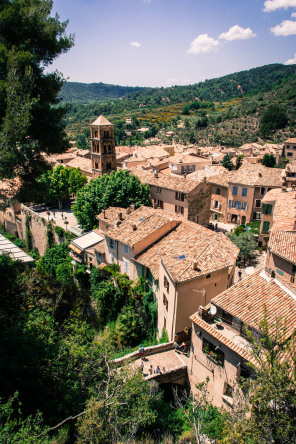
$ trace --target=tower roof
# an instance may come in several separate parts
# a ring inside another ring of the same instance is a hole
[[[103,115],[100,115],[91,125],[97,126],[101,126],[112,125],[112,123],[107,120]]]

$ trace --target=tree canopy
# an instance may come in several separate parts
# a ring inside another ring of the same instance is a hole
[[[232,233],[227,234],[228,238],[236,245],[240,248],[240,256],[244,261],[244,262],[251,256],[253,252],[256,247],[256,242],[254,238],[254,235],[248,232],[242,232],[238,234]]]
[[[80,225],[87,230],[91,230],[96,224],[96,216],[104,209],[113,206],[126,208],[133,203],[136,209],[142,205],[151,206],[150,191],[149,185],[141,184],[140,180],[135,176],[127,171],[120,170],[117,172],[113,172],[109,175],[103,175],[103,176],[91,181],[77,193],[76,202],[73,208],[74,213]]]
[[[39,182],[45,186],[44,190],[47,195],[49,199],[60,199],[65,196],[69,196],[71,194],[75,194],[87,183],[87,179],[86,175],[82,174],[80,168],[75,169],[71,167],[67,168],[62,165],[58,165],[54,170],[46,172],[40,179]]]
[[[0,27],[1,31],[0,50],[0,179],[11,179],[19,176],[23,185],[35,183],[35,179],[48,167],[40,152],[52,153],[64,151],[68,145],[65,129],[62,119],[65,113],[65,108],[53,106],[59,103],[58,94],[63,84],[63,77],[59,72],[46,73],[45,69],[62,53],[69,50],[73,44],[73,38],[65,33],[67,22],[60,22],[58,15],[51,17],[52,0],[3,0],[0,6]],[[26,189],[27,199],[30,191],[37,191],[29,185]]]
[[[264,156],[262,160],[262,164],[268,167],[274,168],[276,165],[276,160],[273,154],[264,154]]]
[[[267,136],[271,134],[274,130],[285,128],[288,122],[287,114],[283,108],[276,104],[272,104],[266,109],[262,115],[260,122],[260,131],[263,136]]]
[[[234,168],[234,165],[229,154],[228,153],[223,157],[222,162],[223,167],[230,171]]]

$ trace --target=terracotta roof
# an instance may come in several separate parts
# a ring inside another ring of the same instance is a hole
[[[3,198],[12,199],[19,191],[21,187],[21,181],[17,178],[15,179],[0,181],[0,196],[3,200]]]
[[[118,207],[109,207],[109,208],[101,212],[96,218],[105,222],[111,224],[118,220],[118,214],[121,213],[123,219],[125,218],[128,213],[129,215],[130,209],[126,208]]]
[[[110,122],[102,115],[101,115],[90,125],[93,126],[113,126],[111,122]]]
[[[153,146],[149,147],[138,147],[133,154],[133,156],[139,155],[138,156],[138,157],[142,156],[146,159],[155,158],[166,158],[170,157],[170,154],[161,146]]]
[[[214,176],[207,177],[207,183],[222,186],[228,188],[228,181],[231,173],[227,172],[228,173],[218,174]]]
[[[247,185],[253,186],[276,187],[281,187],[282,171],[281,169],[273,168],[268,168],[262,165],[256,164],[250,164],[245,162],[237,171],[233,172],[229,179],[229,183]]]
[[[296,161],[292,162],[286,165],[285,171],[288,172],[296,172],[296,162],[294,162]]]
[[[264,270],[259,270],[249,277],[239,282],[212,299],[211,303],[219,307],[230,314],[239,319],[245,324],[258,330],[260,322],[263,319],[265,308],[267,320],[270,328],[270,335],[276,331],[276,323],[279,318],[286,320],[287,337],[290,337],[296,326],[296,302],[295,297],[291,296],[282,286],[280,286],[277,280],[266,277]]]
[[[254,357],[247,351],[226,337],[218,330],[212,325],[208,323],[199,316],[197,312],[190,317],[193,322],[205,331],[215,338],[222,344],[226,346],[230,349],[249,362],[252,362],[255,366],[257,362]]]
[[[296,212],[296,196],[295,191],[289,192],[283,192],[282,189],[273,189],[266,193],[262,200],[262,203],[270,203],[274,205],[273,214],[273,224],[272,229],[291,231],[295,230],[294,229]]]
[[[160,172],[158,173],[158,177],[155,177],[155,174],[148,171],[144,171],[140,169],[134,169],[132,173],[139,178],[142,183],[147,183],[147,184],[167,189],[184,193],[189,193],[197,187],[200,182],[198,181],[183,177],[173,176],[168,175]]]
[[[190,164],[204,162],[209,162],[209,159],[203,158],[196,155],[194,155],[190,153],[180,153],[182,154],[177,154],[168,158],[169,162],[174,163],[186,163]]]
[[[82,172],[91,173],[92,173],[92,168],[91,159],[80,157],[76,157],[70,161],[66,164],[67,167],[71,167],[77,169],[75,168],[80,168]]]
[[[296,143],[296,138],[290,138],[288,139],[283,143]]]
[[[105,235],[120,242],[132,247],[149,236],[155,231],[167,225],[171,224],[171,229],[178,223],[180,223],[180,218],[173,216],[173,215],[162,210],[158,210],[148,207],[142,206],[130,214],[116,227],[109,228],[105,233]],[[133,228],[134,225],[136,229]]]
[[[279,230],[275,229],[272,229],[271,232],[268,247],[271,248],[273,254],[275,254],[292,263],[296,265],[296,232],[284,231]]]
[[[159,277],[159,262],[161,259],[174,281],[181,282],[199,277],[227,267],[233,266],[240,250],[223,234],[214,232],[203,227],[195,223],[187,221],[184,221],[152,246],[136,257],[136,261],[144,265],[150,269],[155,279]],[[196,269],[193,268],[194,261],[197,265]]]

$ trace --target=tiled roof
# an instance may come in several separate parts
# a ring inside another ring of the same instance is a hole
[[[290,138],[286,140],[285,143],[296,143],[296,138]]]
[[[134,157],[136,153],[140,156],[144,157],[146,159],[155,158],[159,158],[159,157],[163,158],[167,158],[171,155],[161,146],[153,146],[149,147],[138,147],[134,153]]]
[[[290,262],[296,265],[296,232],[287,231],[283,231],[275,229],[272,229],[271,232],[268,247],[271,248],[273,254],[277,255]]]
[[[282,170],[275,168],[268,168],[262,165],[256,164],[250,164],[246,162],[236,171],[234,171],[228,181],[234,184],[238,184],[254,186],[275,187],[281,187]]]
[[[208,159],[197,156],[190,153],[180,153],[182,154],[177,154],[173,156],[172,156],[167,160],[172,163],[186,163],[191,164],[209,161]]]
[[[228,187],[228,181],[231,173],[227,172],[228,173],[218,174],[214,176],[211,176],[207,178],[207,183],[221,186],[226,187]]]
[[[282,189],[273,189],[266,193],[262,200],[262,203],[271,203],[274,205],[273,216],[273,229],[290,231],[294,230],[296,211],[296,196],[295,191],[291,192],[283,192]]]
[[[270,328],[270,335],[276,331],[276,323],[279,318],[286,321],[287,337],[290,337],[296,326],[296,300],[278,284],[276,279],[266,278],[264,270],[259,270],[249,277],[239,282],[212,299],[211,303],[217,306],[239,319],[245,324],[258,330],[260,322],[264,316],[265,308],[267,321]]]
[[[184,221],[168,234],[144,252],[136,257],[136,261],[144,265],[150,269],[155,279],[159,278],[159,262],[161,259],[175,282],[182,282],[199,277],[227,267],[233,266],[240,250],[222,233],[217,233],[192,222]],[[196,269],[192,269],[194,261],[197,265]]]
[[[68,162],[67,162],[66,166],[69,167],[75,168],[80,168],[82,172],[91,173],[92,173],[92,168],[91,159],[80,157],[76,157]]]
[[[221,343],[226,346],[230,349],[249,362],[252,362],[256,366],[256,361],[252,355],[241,347],[233,342],[232,340],[224,336],[221,331],[217,330],[214,326],[208,323],[199,316],[197,312],[190,317],[193,322],[205,331],[215,338]]]
[[[132,247],[149,236],[155,231],[171,223],[171,229],[178,223],[180,223],[181,218],[175,216],[162,210],[158,210],[148,207],[143,206],[129,214],[117,227],[109,228],[105,233],[105,235],[120,242]],[[134,225],[137,229],[132,229]]]
[[[103,115],[101,115],[90,125],[95,126],[108,126],[113,124],[107,120]]]
[[[131,210],[127,208],[117,207],[109,207],[109,208],[103,211],[97,216],[97,220],[101,220],[109,224],[111,224],[115,223],[118,219],[118,214],[121,213],[123,220],[126,216]]]
[[[190,179],[184,177],[172,176],[159,172],[156,178],[155,174],[148,171],[144,171],[140,169],[134,169],[132,173],[139,178],[142,183],[146,183],[152,185],[163,188],[184,193],[189,193],[197,187],[200,182]]]

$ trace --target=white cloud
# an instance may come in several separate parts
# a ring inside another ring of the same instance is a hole
[[[280,24],[270,29],[272,33],[276,36],[286,36],[296,34],[296,21],[286,20]]]
[[[131,46],[139,48],[141,45],[141,43],[137,42],[131,42],[130,44]]]
[[[256,34],[249,28],[243,28],[238,25],[234,25],[226,32],[220,34],[219,39],[223,39],[228,41],[239,40],[244,40],[252,38],[256,36]]]
[[[290,7],[296,7],[296,0],[266,0],[264,4],[264,11],[267,12],[271,12],[282,8],[286,9]]]
[[[198,54],[204,52],[210,52],[216,50],[219,45],[220,45],[219,41],[216,40],[211,37],[208,36],[208,34],[204,34],[200,35],[196,38],[190,43],[190,46],[187,52],[193,54]]]
[[[294,12],[291,14],[291,18],[295,18],[296,16],[296,12]]]
[[[174,78],[170,78],[165,81],[165,85],[168,86],[176,85],[178,80],[179,79]]]
[[[296,52],[294,55],[294,58],[290,59],[289,59],[285,62],[285,66],[286,65],[296,64]]]

